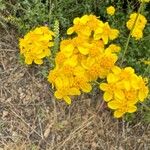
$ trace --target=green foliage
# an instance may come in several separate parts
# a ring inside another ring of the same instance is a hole
[[[0,0],[0,27],[6,28],[5,19],[2,13],[1,12],[6,9],[6,5],[4,4],[2,0]]]
[[[54,42],[54,46],[52,52],[55,53],[51,56],[55,56],[59,49],[60,38],[60,34],[59,31],[60,33],[59,25],[59,21],[57,20],[55,20],[54,25],[54,30],[53,28],[55,35]]]
[[[2,1],[4,0],[0,0],[0,10],[2,11],[6,9],[6,6],[4,2]]]

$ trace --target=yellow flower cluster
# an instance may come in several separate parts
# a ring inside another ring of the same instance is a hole
[[[32,31],[31,31],[24,36],[24,38],[21,38],[19,42],[20,52],[25,58],[25,63],[28,64],[28,65],[33,63],[33,62],[37,64],[42,64],[43,62],[43,60],[42,59],[47,56],[50,56],[51,52],[49,48],[53,46],[53,42],[52,41],[54,34],[48,27],[44,26],[40,27],[38,27]]]
[[[112,6],[108,6],[110,7],[107,7],[106,12],[107,10],[107,14],[112,16],[113,14],[114,16],[115,10],[116,9]]]
[[[122,117],[125,113],[132,113],[136,111],[137,109],[138,108],[134,105],[139,101],[141,101],[141,102],[147,97],[148,93],[148,88],[146,85],[145,81],[141,76],[137,76],[135,73],[133,68],[129,67],[123,68],[125,69],[121,69],[118,67],[114,67],[112,70],[112,72],[108,74],[107,79],[107,83],[102,83],[100,84],[100,88],[103,92],[104,90],[104,97],[103,95],[105,101],[108,102],[108,107],[114,110],[114,117],[118,118]]]
[[[92,15],[85,15],[80,18],[78,17],[74,19],[73,23],[74,25],[67,30],[67,34],[70,35],[76,32],[78,36],[83,38],[85,39],[89,39],[90,37],[94,40],[102,40],[106,45],[108,42],[108,40],[113,40],[117,38],[119,33],[120,32],[116,29],[111,29],[108,23],[109,22],[105,22],[105,23],[97,18],[96,16]]]
[[[69,105],[71,102],[71,96],[78,95],[82,92],[86,92],[86,93],[90,92],[92,88],[90,83],[98,78],[105,78],[114,66],[116,61],[117,61],[118,57],[116,53],[120,51],[120,47],[114,44],[109,45],[106,49],[104,44],[107,44],[109,39],[111,40],[115,39],[118,35],[119,31],[115,29],[111,29],[108,23],[104,23],[98,19],[93,15],[86,15],[82,17],[74,19],[74,26],[68,29],[67,34],[71,34],[76,31],[77,36],[71,39],[61,41],[60,46],[60,51],[57,55],[55,59],[56,67],[49,73],[48,80],[56,89],[55,96],[58,99],[64,99]]]
[[[146,18],[142,15],[137,13],[133,13],[130,15],[130,19],[127,21],[126,25],[129,30],[133,30],[131,32],[132,37],[135,37],[136,40],[138,40],[143,37],[143,31],[147,22]]]

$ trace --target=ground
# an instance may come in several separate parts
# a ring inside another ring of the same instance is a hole
[[[52,91],[49,84],[45,78],[40,75],[36,67],[37,66],[28,67],[20,63],[18,57],[19,52],[18,47],[18,37],[11,31],[3,32],[1,30],[0,37],[0,150],[150,150],[150,125],[142,123],[141,121],[133,123],[124,122],[122,119],[118,120],[113,118],[111,111],[107,109],[100,94],[93,97],[88,97],[83,95],[80,97],[76,98],[70,106],[67,105],[63,102],[59,101],[55,101]]]

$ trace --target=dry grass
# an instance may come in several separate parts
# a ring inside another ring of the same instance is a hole
[[[55,101],[51,92],[50,93],[49,85],[46,80],[38,75],[38,70],[34,67],[26,67],[19,64],[17,56],[18,53],[16,37],[11,32],[9,35],[5,33],[0,35],[0,150],[150,150],[150,125],[145,125],[140,122],[131,125],[128,123],[113,119],[110,112],[105,108],[105,104],[102,103],[101,94],[91,99],[87,97],[83,96],[75,100],[71,106],[67,106],[63,102]]]

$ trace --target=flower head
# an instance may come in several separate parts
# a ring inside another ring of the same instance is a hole
[[[127,21],[126,25],[129,30],[131,30],[131,34],[133,38],[134,36],[136,40],[138,40],[142,38],[143,36],[143,31],[147,22],[146,18],[142,15],[141,14],[133,13],[130,15],[130,19]]]
[[[105,45],[106,44],[107,44],[109,40],[113,40],[117,38],[119,34],[119,31],[116,29],[111,28],[109,24],[108,23],[107,21],[106,24],[105,22],[101,28],[97,28],[95,31],[94,35],[94,39],[97,40],[102,39]]]
[[[78,37],[80,37],[80,39],[89,40],[89,39],[98,40],[102,39],[105,45],[106,44],[108,43],[108,40],[113,40],[117,38],[119,33],[120,32],[116,29],[112,29],[109,25],[108,22],[105,23],[97,18],[96,16],[92,15],[85,15],[80,18],[79,17],[75,18],[73,22],[73,26],[71,27],[67,30],[67,34],[70,35],[74,33],[74,32],[77,33]]]
[[[53,46],[53,42],[52,41],[54,34],[48,27],[44,26],[40,27],[38,27],[32,31],[31,31],[24,36],[24,38],[21,38],[19,42],[20,52],[25,58],[25,63],[29,65],[33,63],[33,62],[37,64],[42,64],[43,62],[42,58],[43,59],[45,57],[50,56],[51,52],[49,48]]]
[[[107,10],[107,14],[112,15],[110,16],[114,15],[115,11],[115,8],[113,6],[109,6],[108,8],[107,6],[106,12]]]
[[[122,117],[125,113],[132,113],[136,111],[136,103],[140,101],[144,101],[148,94],[148,88],[146,85],[145,81],[141,76],[137,76],[134,71],[135,70],[130,67],[127,67],[123,69],[122,69],[118,67],[114,67],[114,69],[112,69],[112,73],[109,73],[107,77],[107,83],[101,83],[100,85],[100,89],[105,92],[103,97],[106,102],[108,102],[108,107],[114,110],[114,117],[118,118]]]

